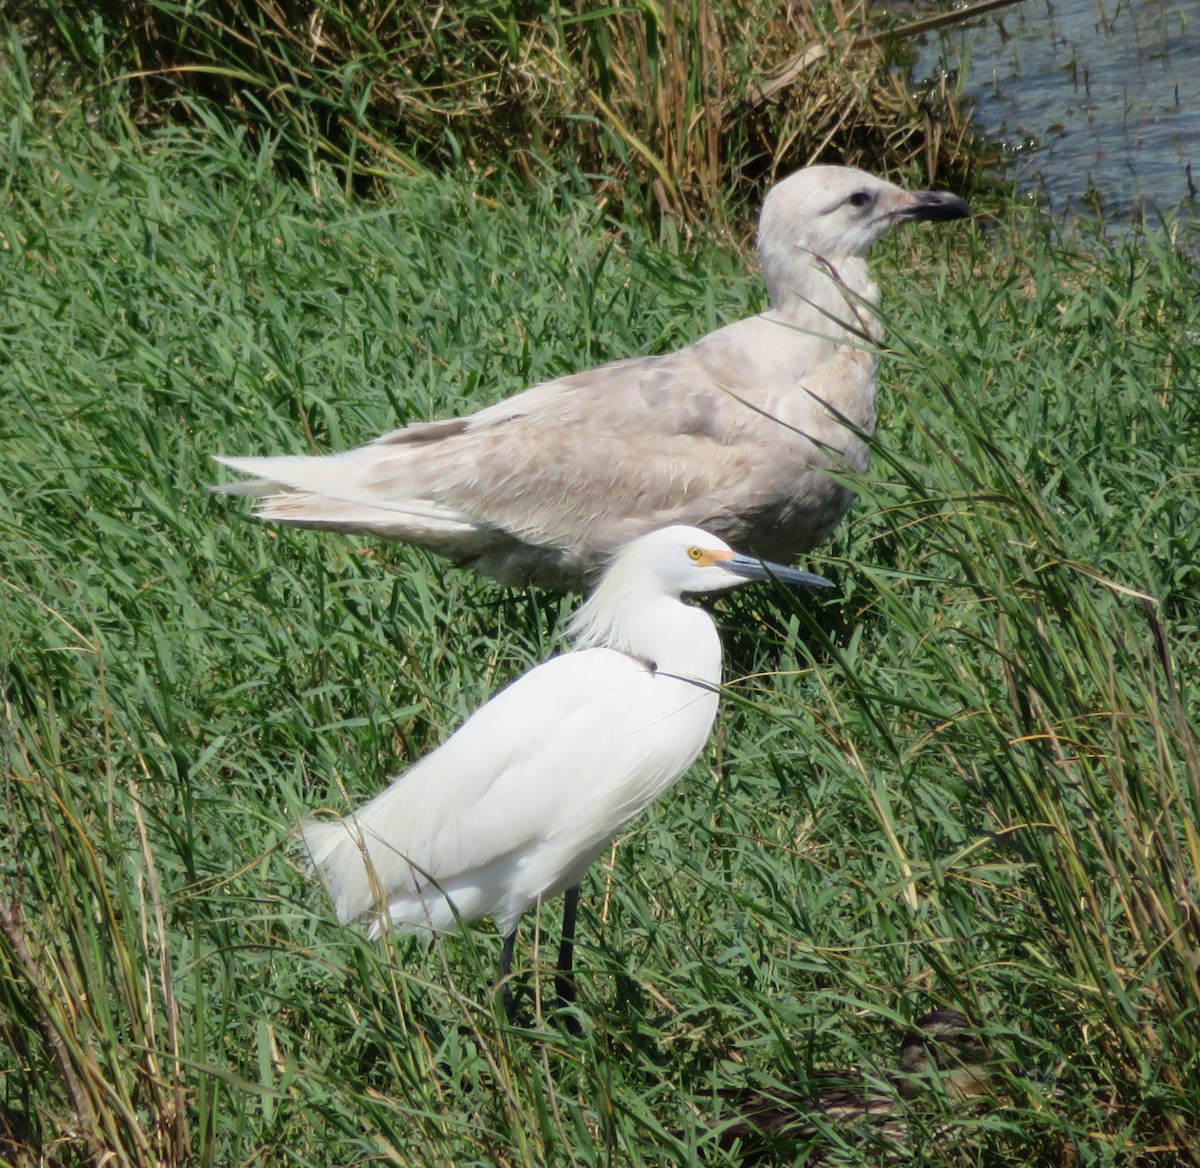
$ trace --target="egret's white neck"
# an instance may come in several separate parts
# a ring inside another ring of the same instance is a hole
[[[618,574],[610,573],[571,618],[568,630],[576,648],[606,647],[635,657],[657,672],[719,685],[721,676],[721,647],[714,623],[706,612],[675,597],[662,594],[629,596]]]

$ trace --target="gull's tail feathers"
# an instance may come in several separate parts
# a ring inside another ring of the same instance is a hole
[[[318,493],[345,488],[349,477],[348,454],[357,453],[352,451],[341,455],[321,456],[290,455],[265,457],[213,456],[215,461],[240,473],[250,476],[250,480],[214,486],[213,490],[219,493],[265,496],[288,490]]]
[[[406,495],[405,484],[398,478],[395,458],[388,460],[390,475],[363,480],[364,460],[375,461],[368,447],[334,456],[215,457],[216,461],[252,478],[248,481],[225,484],[212,488],[221,493],[258,497],[255,517],[292,526],[369,534],[440,548],[474,532],[476,526],[462,517],[457,511],[416,494]]]

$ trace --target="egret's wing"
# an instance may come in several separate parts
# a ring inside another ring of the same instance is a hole
[[[691,730],[687,742],[674,742],[655,713],[653,680],[646,669],[625,655],[601,648],[563,655],[531,671],[479,709],[448,741],[342,822],[310,822],[302,829],[315,866],[324,875],[340,918],[353,919],[384,899],[435,884],[450,884],[471,871],[483,869],[539,840],[575,832],[605,840],[626,821],[636,800],[627,788],[631,779],[660,785],[679,776],[702,746],[715,711],[715,697],[701,733]]]

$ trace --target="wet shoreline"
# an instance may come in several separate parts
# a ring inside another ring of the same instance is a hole
[[[1153,0],[1132,4],[1127,0],[1028,0],[967,24],[921,35],[912,42],[917,56],[909,71],[914,82],[945,70],[963,77],[963,91],[981,131],[1000,147],[1005,175],[1015,181],[1019,190],[1039,194],[1053,213],[1093,212],[1107,219],[1154,220],[1178,207],[1187,217],[1200,217],[1196,194],[1200,181],[1200,13],[1191,0]]]

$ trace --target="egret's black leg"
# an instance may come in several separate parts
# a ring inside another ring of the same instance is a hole
[[[502,1001],[507,1019],[512,1023],[514,1012],[514,998],[511,985],[512,962],[517,931],[515,926],[512,931],[504,937],[501,959],[500,972]]]
[[[576,988],[572,977],[575,934],[580,888],[576,885],[567,889],[564,898],[564,906],[562,932],[558,956],[555,989],[560,1007],[575,1002]]]

